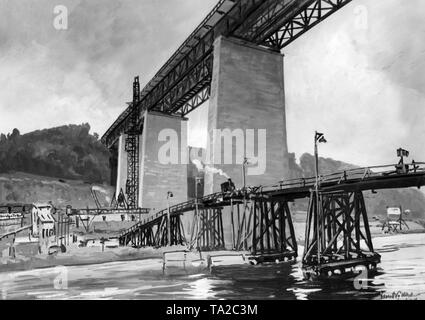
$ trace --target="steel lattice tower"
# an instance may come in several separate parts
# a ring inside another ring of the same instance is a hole
[[[128,206],[130,209],[134,209],[138,207],[138,196],[139,184],[138,180],[139,168],[139,131],[137,127],[138,118],[137,105],[140,99],[140,88],[139,77],[135,77],[133,84],[133,105],[132,112],[130,116],[130,121],[129,130],[125,133],[127,133],[127,137],[125,141],[125,150],[127,153],[127,173],[126,190]]]

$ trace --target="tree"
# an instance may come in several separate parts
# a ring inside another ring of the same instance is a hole
[[[11,135],[10,134],[10,139],[14,139],[20,136],[20,131],[16,128],[14,128]]]
[[[6,172],[12,170],[20,171],[35,174],[68,179],[80,179],[83,177],[87,182],[100,183],[109,179],[109,152],[98,139],[98,135],[90,134],[90,125],[86,123],[81,125],[70,125],[35,131],[21,135],[18,129],[14,129],[12,133],[8,134],[9,138],[4,135],[0,135],[0,172]]]

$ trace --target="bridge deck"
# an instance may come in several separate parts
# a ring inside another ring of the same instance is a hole
[[[397,165],[380,166],[354,169],[338,172],[328,175],[321,176],[319,180],[320,184],[320,190],[323,192],[333,192],[337,191],[346,192],[373,190],[393,189],[425,186],[425,163],[413,163],[408,165],[407,164],[404,172],[397,169]],[[264,199],[277,200],[283,199],[290,201],[309,197],[311,191],[315,186],[316,181],[315,177],[311,177],[284,181],[282,181],[275,185],[269,186],[250,187],[245,190],[237,190],[233,192],[211,194],[198,199],[198,203],[199,209],[205,208],[224,207],[236,202],[242,202],[244,198],[249,199],[260,197]],[[167,214],[167,209],[163,209],[139,222],[132,227],[123,232],[120,237],[130,234],[135,230],[142,226],[157,223],[163,216]],[[180,215],[186,212],[194,211],[196,207],[196,200],[190,200],[170,207],[170,215]]]

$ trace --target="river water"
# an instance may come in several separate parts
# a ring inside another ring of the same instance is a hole
[[[252,266],[246,265],[219,267],[211,272],[200,272],[187,274],[183,272],[167,272],[163,274],[161,260],[146,260],[108,263],[96,265],[51,268],[28,271],[0,273],[0,298],[7,299],[181,299],[425,299],[425,234],[408,234],[374,239],[375,247],[382,257],[378,276],[363,282],[362,290],[356,290],[352,281],[312,282],[303,280],[299,262],[290,264],[275,264],[260,266]]]

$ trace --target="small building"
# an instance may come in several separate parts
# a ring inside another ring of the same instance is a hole
[[[399,207],[387,207],[387,218],[384,224],[383,225],[382,229],[383,231],[386,227],[387,228],[387,232],[391,232],[393,231],[395,232],[402,231],[402,226],[404,225],[408,230],[409,228],[406,222],[404,221],[403,216],[403,211],[400,205]]]
[[[56,243],[55,220],[53,216],[53,212],[54,208],[51,204],[39,203],[34,203],[31,213],[32,223],[32,233],[33,237],[38,237],[40,246],[42,252],[48,249],[50,245]]]

